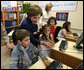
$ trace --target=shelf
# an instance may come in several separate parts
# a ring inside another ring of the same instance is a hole
[[[17,11],[4,11],[2,12],[9,13],[17,13]]]
[[[17,11],[20,13],[26,13],[23,11]]]
[[[14,26],[6,27],[4,28],[9,29],[10,29],[19,27],[19,25]]]
[[[24,11],[4,11],[2,12],[9,13],[15,13],[19,12],[20,13],[24,13]]]
[[[4,21],[17,21],[17,19],[7,19]]]
[[[1,11],[2,16],[1,21],[2,23],[3,21],[3,25],[6,29],[10,29],[18,27],[21,20],[19,17],[19,14],[24,14],[24,11]],[[5,22],[8,21],[16,21],[16,26],[5,27]],[[10,18],[9,20],[9,18],[5,19],[4,16],[6,17],[6,13],[7,15],[10,14],[12,13],[17,15],[13,18],[15,19]],[[5,14],[4,15],[4,13],[5,13]]]

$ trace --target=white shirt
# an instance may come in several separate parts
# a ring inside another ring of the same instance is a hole
[[[24,53],[23,64],[24,64],[29,68],[32,64],[32,63],[28,55],[27,51],[29,47],[29,46],[25,48],[21,46],[22,49]]]
[[[46,23],[47,24],[48,19],[51,17],[51,11],[49,11],[48,15],[46,11],[43,11],[43,14],[38,23],[39,25],[40,23],[43,27]]]
[[[57,39],[60,40],[66,40],[64,35],[62,31],[62,29],[61,29],[58,34]],[[67,31],[66,32],[67,34]]]

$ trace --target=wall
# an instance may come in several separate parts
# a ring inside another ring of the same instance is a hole
[[[71,28],[82,30],[83,30],[83,1],[78,1],[77,10],[72,12],[69,12],[68,21],[72,22],[71,23]],[[37,1],[24,1],[24,3],[27,3],[28,2],[32,4],[37,4],[38,6],[39,2]],[[18,5],[17,4],[17,2],[15,1],[11,1],[11,5],[14,6]],[[63,26],[61,25],[65,22],[63,21],[57,21],[58,24],[56,25]],[[55,16],[56,18],[56,12],[58,11],[54,11],[53,13],[52,11],[52,16]]]
[[[72,28],[81,29],[83,30],[83,1],[78,1],[77,11],[75,12],[70,12],[69,15],[69,22],[70,20],[72,24]]]

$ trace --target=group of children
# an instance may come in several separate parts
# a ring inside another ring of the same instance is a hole
[[[10,69],[16,68],[23,69],[29,68],[31,65],[38,61],[38,56],[40,56],[42,60],[43,60],[47,67],[48,66],[49,66],[51,62],[45,57],[49,56],[50,53],[48,53],[50,48],[52,48],[54,45],[55,44],[54,39],[54,35],[53,35],[55,31],[51,33],[51,27],[50,29],[51,24],[55,29],[54,23],[55,24],[56,19],[53,17],[51,17],[48,22],[48,24],[46,24],[42,27],[42,31],[40,35],[39,36],[39,40],[47,42],[49,42],[53,45],[49,47],[43,46],[45,45],[40,45],[40,47],[36,48],[36,46],[31,43],[30,40],[30,36],[29,31],[28,31],[24,29],[20,29],[16,31],[15,36],[16,34],[17,44],[15,48],[14,48],[11,54],[11,63],[10,61],[11,65],[10,63]],[[33,34],[38,36],[37,33],[39,32],[34,32]]]
[[[35,5],[33,6],[32,6],[29,8],[28,9],[27,16],[28,14],[27,18],[25,18],[22,22],[22,23],[14,32],[12,38],[13,36],[13,41],[16,46],[12,51],[11,56],[10,69],[26,69],[28,68],[33,64],[38,61],[38,56],[40,56],[42,60],[43,60],[47,67],[48,66],[52,63],[47,59],[47,56],[49,56],[49,53],[48,53],[50,49],[54,46],[55,42],[54,41],[55,38],[54,38],[56,27],[57,21],[56,23],[56,18],[54,17],[50,17],[48,20],[47,25],[46,23],[43,27],[42,25],[41,31],[43,32],[37,32],[37,28],[38,28],[37,24],[36,24],[38,20],[41,16],[42,15],[42,11],[39,6]],[[58,34],[58,38],[59,37],[65,38],[66,36],[70,36],[69,33],[71,33],[70,28],[70,24],[67,23],[71,23],[67,21],[63,24],[63,26]],[[76,38],[78,37],[73,37]]]

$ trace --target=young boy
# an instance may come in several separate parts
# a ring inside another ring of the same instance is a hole
[[[38,49],[31,43],[30,42],[30,34],[27,30],[21,29],[20,29],[16,31],[16,35],[17,43],[18,43],[14,49],[13,50],[11,54],[11,58],[10,67],[8,68],[13,69],[26,69],[30,67],[31,65],[32,67],[32,63],[33,64],[37,61],[37,57],[35,57],[39,55],[42,59],[44,62],[45,65],[46,63],[46,66],[49,66],[51,62],[48,61],[46,57],[42,54],[40,48]]]

